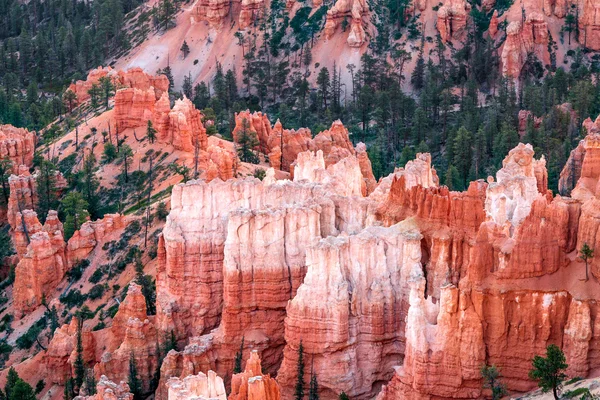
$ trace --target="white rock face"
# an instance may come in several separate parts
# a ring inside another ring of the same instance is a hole
[[[167,382],[168,392],[168,400],[189,400],[193,399],[198,400],[227,400],[224,384],[222,378],[218,376],[213,371],[209,370],[207,375],[201,372],[196,375],[191,375],[186,377],[182,380],[178,378],[172,378]]]
[[[485,209],[488,217],[497,224],[502,225],[509,223],[511,228],[517,227],[530,213],[532,204],[539,194],[535,172],[535,164],[544,160],[537,161],[533,159],[534,151],[530,144],[525,145],[520,143],[516,148],[512,149],[503,161],[503,166],[497,173],[497,182],[491,182],[488,187],[486,196]]]

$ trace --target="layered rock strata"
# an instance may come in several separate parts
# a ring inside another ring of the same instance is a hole
[[[16,173],[20,165],[23,165],[29,168],[33,165],[33,161],[36,139],[35,133],[23,128],[17,128],[11,125],[0,125],[0,160],[9,159],[12,163],[13,172]]]
[[[461,39],[464,35],[468,17],[472,6],[464,0],[448,0],[437,10],[437,28],[443,41],[447,42],[453,39]]]
[[[530,54],[534,54],[544,66],[550,62],[550,56],[548,50],[548,43],[549,39],[548,26],[543,15],[535,11],[528,14],[523,24],[519,21],[514,21],[510,22],[506,29],[507,37],[502,50],[501,58],[503,75],[512,78],[519,78],[522,68]]]
[[[327,12],[326,22],[324,30],[327,38],[331,39],[335,33],[338,26],[342,25],[344,20],[350,25],[350,31],[347,38],[347,44],[351,47],[360,47],[366,42],[366,34],[365,29],[366,23],[362,18],[367,16],[369,9],[366,1],[362,0],[337,0],[333,6]]]

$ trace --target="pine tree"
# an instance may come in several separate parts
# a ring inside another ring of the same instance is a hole
[[[151,120],[148,120],[146,134],[150,142],[150,143],[154,143],[156,136],[157,131],[156,130],[153,126],[153,124]]]
[[[69,378],[65,380],[65,385],[63,393],[63,399],[66,400],[71,400],[75,397],[74,388],[74,382],[73,378]]]
[[[99,197],[97,191],[100,185],[99,181],[95,173],[96,169],[96,158],[93,152],[91,151],[84,155],[82,172],[83,178],[81,184],[81,190],[84,198],[88,204],[88,210],[92,219],[100,218],[99,209]]]
[[[484,388],[490,389],[492,393],[492,400],[499,400],[507,394],[505,386],[498,379],[500,375],[498,369],[493,365],[485,365],[481,367],[480,373],[484,381]]]
[[[184,59],[189,55],[190,51],[190,49],[187,43],[188,42],[184,40],[182,45],[180,49],[182,51]]]
[[[567,368],[566,359],[564,354],[558,346],[551,344],[546,348],[546,357],[539,356],[535,356],[532,362],[533,368],[529,373],[529,377],[534,380],[536,380],[543,393],[545,393],[552,390],[553,394],[555,400],[559,400],[558,392],[566,376],[564,372]]]
[[[142,400],[142,382],[139,377],[137,368],[137,364],[133,352],[130,353],[129,367],[128,384],[134,400]]]
[[[189,72],[188,75],[184,76],[182,87],[183,94],[188,98],[192,98],[193,96],[193,91],[191,74]]]
[[[329,71],[326,67],[322,67],[320,71],[317,78],[317,83],[319,90],[319,94],[324,111],[329,107],[327,102],[329,97],[330,89],[330,84],[331,86]]]
[[[579,258],[582,259],[585,263],[585,270],[586,274],[585,281],[589,281],[588,270],[588,264],[590,259],[594,257],[594,250],[590,248],[590,247],[585,241],[579,252]]]
[[[77,393],[81,390],[85,377],[85,364],[83,358],[82,328],[83,326],[83,318],[79,317],[77,319],[77,331],[76,354],[76,359],[74,363],[75,374],[74,383],[75,389]]]
[[[104,98],[105,104],[105,108],[108,109],[109,103],[109,98],[113,95],[115,88],[115,86],[112,80],[109,76],[106,76],[99,79],[99,84],[102,95]]]
[[[344,392],[341,392],[339,395],[338,399],[341,400],[350,400],[348,395]]]
[[[419,53],[414,69],[411,75],[411,83],[413,87],[417,90],[421,90],[424,86],[425,66],[425,62],[422,49]]]
[[[17,381],[20,379],[18,374],[14,368],[15,367],[11,367],[8,372],[5,385],[4,392],[7,396],[10,396],[10,394]]]
[[[87,210],[88,205],[80,192],[72,191],[65,196],[62,201],[62,205],[63,211],[66,216],[64,224],[64,235],[66,240],[72,237],[75,231],[79,229],[83,223],[87,221],[89,214]]]
[[[447,170],[445,177],[445,185],[451,190],[458,191],[463,190],[463,183],[459,173],[456,167],[452,165],[450,165]]]
[[[472,149],[473,139],[471,134],[463,125],[458,131],[454,139],[454,161],[453,163],[457,170],[462,181],[462,188],[466,187],[473,155]]]
[[[77,98],[76,94],[73,91],[69,89],[63,94],[63,99],[67,104],[69,112],[72,112],[74,104]]]
[[[85,384],[86,390],[86,395],[88,396],[92,396],[96,394],[97,393],[96,382],[93,370],[89,368],[86,372]]]
[[[243,350],[244,348],[244,337],[242,337],[240,348],[238,352],[236,352],[235,359],[234,369],[233,372],[234,374],[243,372],[242,371]]]
[[[304,396],[304,358],[303,360],[304,354],[303,345],[301,340],[298,350],[297,373],[297,382],[295,388],[295,394],[294,396],[295,400],[303,400]]]
[[[254,132],[250,131],[250,124],[245,117],[243,118],[240,132],[238,132],[237,137],[237,142],[238,146],[237,150],[238,156],[242,162],[247,162],[256,164],[259,161],[257,156],[254,152],[254,148],[258,145],[258,141]]]
[[[37,211],[40,222],[45,221],[47,214],[49,210],[56,210],[58,206],[58,198],[56,184],[56,180],[57,170],[55,165],[51,162],[46,160],[42,160],[39,167],[39,172],[37,180],[38,204]]]
[[[35,394],[33,388],[28,383],[23,380],[19,378],[15,383],[8,395],[8,400],[36,400]]]
[[[2,190],[2,197],[0,198],[3,202],[4,206],[8,204],[9,196],[10,192],[9,188],[8,179],[12,173],[13,169],[13,162],[7,157],[0,160],[0,183]]]
[[[136,276],[135,280],[138,285],[140,285],[142,294],[144,295],[146,301],[147,315],[156,315],[156,288],[151,276],[144,274],[144,267],[141,261],[140,257],[137,257],[135,265]]]
[[[125,144],[123,145],[122,145],[118,152],[119,158],[121,161],[123,165],[124,183],[128,183],[129,179],[128,178],[128,171],[131,161],[133,157],[133,151],[129,145]]]
[[[311,378],[310,382],[308,399],[311,400],[319,400],[318,387],[317,376],[315,372],[311,373]]]

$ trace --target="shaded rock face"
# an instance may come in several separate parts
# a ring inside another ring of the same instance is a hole
[[[231,388],[231,392],[229,396],[229,400],[248,400],[253,399],[278,400],[281,398],[279,386],[275,380],[268,375],[264,375],[262,371],[261,362],[258,352],[252,351],[248,360],[244,372],[232,375]]]
[[[125,87],[140,90],[144,92],[151,88],[158,99],[164,92],[168,92],[169,86],[168,78],[164,75],[151,75],[144,72],[142,68],[138,67],[131,68],[125,71],[120,70],[116,71],[109,66],[105,67],[100,66],[90,71],[85,81],[79,80],[69,86],[69,90],[73,91],[76,95],[78,103],[82,103],[90,99],[89,91],[94,84],[98,85],[101,78],[109,76],[118,87]]]
[[[540,12],[530,12],[527,16],[523,25],[520,21],[514,21],[510,22],[506,30],[507,36],[501,55],[503,75],[512,78],[519,78],[522,68],[530,54],[534,54],[544,66],[550,62],[550,56],[548,50],[548,42],[549,38],[548,27],[544,17]]]
[[[20,165],[24,165],[26,168],[30,168],[33,164],[33,159],[36,141],[35,132],[30,132],[24,128],[17,128],[11,125],[0,125],[0,159],[4,159],[8,158],[12,162],[13,168],[13,172],[17,173]]]
[[[571,190],[571,196],[580,200],[585,200],[596,195],[598,179],[600,175],[600,117],[593,121],[589,118],[583,122],[583,126],[588,135],[580,142],[576,148],[571,151],[570,156],[561,172],[559,182],[559,193],[566,194]]]
[[[437,28],[443,41],[447,42],[453,39],[461,39],[464,35],[468,17],[472,6],[464,0],[448,0],[437,10]]]
[[[347,44],[351,47],[360,47],[366,42],[366,35],[365,28],[366,22],[363,21],[363,17],[366,17],[369,11],[369,7],[366,1],[362,0],[337,0],[333,6],[327,12],[326,21],[324,31],[327,39],[331,39],[336,32],[338,26],[344,24],[349,24],[350,30],[347,40]]]

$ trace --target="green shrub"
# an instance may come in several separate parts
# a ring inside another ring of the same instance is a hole
[[[101,280],[104,275],[104,268],[101,267],[97,269],[96,270],[89,279],[89,282],[96,284],[97,283]]]
[[[114,317],[118,311],[119,306],[120,305],[116,304],[112,306],[107,310],[107,314],[110,318],[114,318]]]
[[[60,302],[66,305],[69,309],[73,307],[80,307],[84,303],[87,298],[87,296],[83,294],[77,289],[74,289],[69,291],[66,295],[60,297]]]
[[[17,347],[20,349],[29,349],[36,341],[39,335],[47,325],[46,317],[43,317],[30,327],[26,333],[19,337],[16,341]]]
[[[69,282],[75,282],[79,280],[83,274],[84,270],[90,265],[90,261],[86,259],[79,261],[74,267],[69,270],[66,274],[68,278]]]
[[[94,300],[102,297],[104,293],[105,289],[103,284],[97,284],[91,288],[87,295],[89,299]]]
[[[86,320],[94,318],[95,314],[95,312],[91,311],[87,305],[84,305],[81,309],[77,311],[76,315],[84,320]]]
[[[98,324],[94,326],[92,330],[95,331],[97,331],[105,328],[106,326],[104,322],[99,322]]]
[[[39,394],[43,391],[45,387],[45,383],[44,380],[40,379],[37,383],[35,389],[35,394]]]

